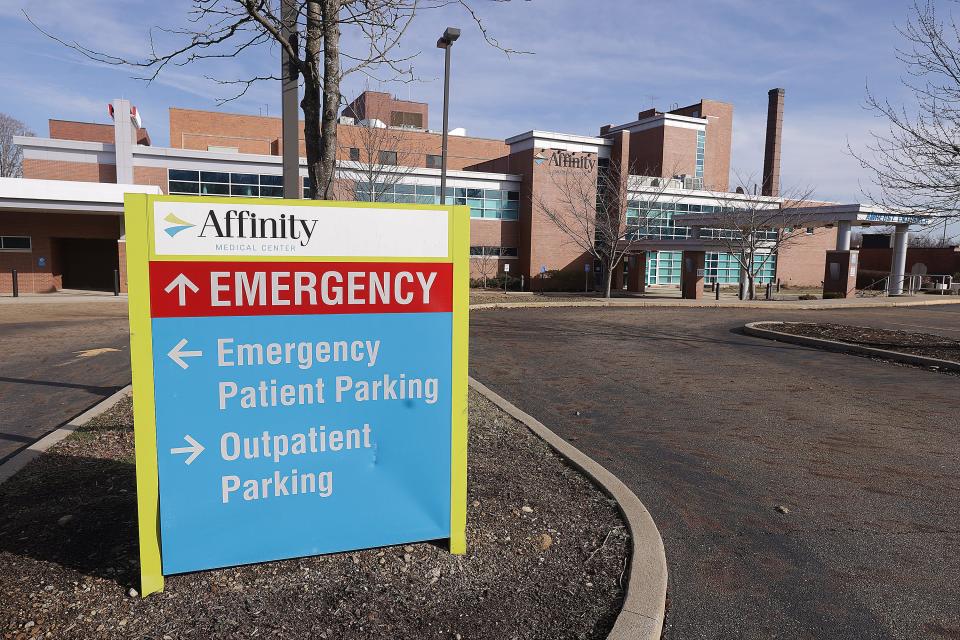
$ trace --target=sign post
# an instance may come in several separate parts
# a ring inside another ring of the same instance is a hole
[[[509,276],[510,268],[510,264],[506,263],[503,267],[504,275],[504,293],[507,294],[507,283]]]
[[[465,553],[469,214],[465,207],[218,198],[190,198],[128,194],[125,198],[142,595],[161,591],[163,575],[447,537],[451,553]]]

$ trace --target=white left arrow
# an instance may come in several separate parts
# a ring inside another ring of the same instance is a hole
[[[189,435],[185,435],[184,440],[191,446],[183,447],[177,447],[169,449],[171,454],[179,454],[190,453],[191,455],[185,459],[185,463],[189,465],[206,449],[198,442]]]
[[[164,289],[165,292],[170,293],[174,288],[178,288],[178,300],[179,306],[186,306],[186,289],[190,289],[194,293],[198,292],[199,288],[187,277],[181,273],[168,284]]]
[[[183,369],[187,369],[189,365],[185,362],[183,358],[199,357],[203,355],[203,352],[198,350],[183,350],[188,341],[185,337],[175,345],[167,354],[175,363]]]

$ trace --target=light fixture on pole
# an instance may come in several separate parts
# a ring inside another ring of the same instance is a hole
[[[440,205],[446,204],[446,180],[448,157],[448,117],[451,50],[453,44],[460,36],[460,29],[452,27],[447,27],[443,34],[437,42],[437,47],[445,50],[444,92],[443,105],[443,121],[441,155],[441,170]]]

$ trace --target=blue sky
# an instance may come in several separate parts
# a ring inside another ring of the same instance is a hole
[[[485,44],[465,13],[455,7],[420,14],[405,39],[404,54],[421,52],[414,62],[421,81],[411,84],[382,84],[355,75],[347,80],[345,94],[353,96],[367,86],[430,103],[433,128],[439,128],[442,87],[442,54],[433,44],[447,24],[462,26],[465,32],[455,47],[451,126],[464,126],[471,135],[503,138],[532,128],[595,135],[602,124],[626,122],[651,105],[663,109],[695,102],[704,96],[734,104],[733,170],[756,181],[761,171],[767,89],[785,87],[783,181],[788,187],[811,188],[822,199],[864,201],[860,184],[869,185],[869,177],[845,151],[846,140],[859,149],[868,141],[868,131],[883,124],[862,108],[866,82],[875,92],[899,100],[906,99],[898,80],[901,69],[893,54],[899,38],[893,26],[908,17],[909,3],[901,0],[780,2],[737,0],[646,2],[635,0],[537,0],[502,3],[474,0],[492,32],[505,46],[532,51],[532,55],[507,56]],[[107,122],[106,105],[112,97],[129,97],[140,109],[156,145],[168,144],[167,106],[213,109],[226,92],[203,76],[240,77],[252,70],[272,70],[279,53],[265,49],[246,58],[172,70],[150,85],[131,78],[131,71],[94,64],[36,32],[23,18],[20,10],[27,7],[35,21],[62,37],[127,57],[146,52],[150,25],[181,26],[190,3],[178,0],[159,3],[125,0],[48,0],[42,3],[25,0],[0,0],[0,83],[7,89],[0,102],[0,110],[23,120],[39,135],[47,135],[47,117]],[[245,113],[279,113],[279,85],[269,81],[223,109]]]

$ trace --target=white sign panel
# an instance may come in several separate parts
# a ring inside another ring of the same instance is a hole
[[[224,255],[316,257],[320,256],[371,257],[444,258],[448,256],[448,214],[445,210],[404,209],[401,216],[395,209],[352,207],[311,207],[240,203],[234,204],[157,201],[153,204],[155,255],[204,256]]]

